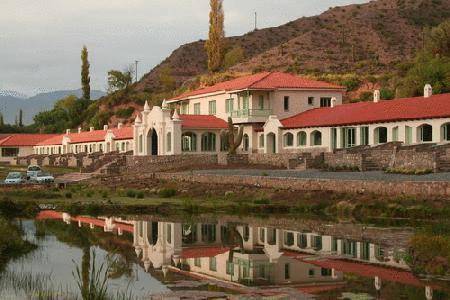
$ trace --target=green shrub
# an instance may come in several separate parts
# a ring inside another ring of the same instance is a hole
[[[257,199],[253,201],[254,204],[261,205],[269,205],[271,203],[270,199],[264,198],[260,199]]]
[[[168,198],[172,197],[176,195],[176,190],[172,188],[163,188],[165,189],[161,189],[158,194],[161,198]]]
[[[135,198],[136,196],[136,191],[132,189],[130,189],[126,191],[126,196],[130,198]]]
[[[145,195],[143,191],[138,191],[136,194],[136,198],[141,199],[143,199]]]
[[[119,118],[124,118],[124,119],[128,118],[134,113],[135,109],[133,107],[130,107],[126,108],[120,109],[115,112],[115,115]]]
[[[108,198],[109,194],[108,195],[108,191],[103,191],[101,192],[102,198]]]
[[[72,198],[72,193],[70,192],[66,192],[65,194],[65,198],[70,199]]]

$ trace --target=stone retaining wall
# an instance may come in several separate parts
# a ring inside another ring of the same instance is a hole
[[[344,166],[349,167],[357,167],[361,170],[362,169],[363,161],[363,157],[362,153],[349,153],[345,152],[341,151],[343,152],[331,153],[324,153],[324,162],[327,166],[334,167],[340,167]]]
[[[444,181],[375,181],[353,180],[312,179],[289,178],[281,177],[243,176],[235,176],[203,174],[169,173],[157,173],[154,177],[161,179],[202,183],[226,184],[252,186],[290,190],[307,191],[316,190],[351,193],[372,193],[380,195],[393,196],[399,196],[404,195],[426,197],[442,197],[450,195],[450,181]]]
[[[138,174],[158,172],[189,168],[196,168],[209,165],[218,165],[218,156],[215,154],[184,154],[182,155],[158,156],[126,156],[126,164],[121,172]]]

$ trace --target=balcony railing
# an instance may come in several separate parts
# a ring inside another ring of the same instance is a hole
[[[257,117],[267,117],[270,115],[271,115],[272,110],[268,109],[241,109],[243,110],[239,110],[231,112],[231,117],[234,118],[238,118]]]

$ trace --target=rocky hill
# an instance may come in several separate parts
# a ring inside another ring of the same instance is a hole
[[[422,44],[424,27],[437,25],[450,16],[450,0],[379,0],[363,4],[331,8],[320,15],[301,18],[278,27],[257,30],[241,36],[227,38],[227,44],[230,48],[241,47],[245,55],[242,61],[231,67],[231,71],[250,72],[262,70],[273,70],[290,71],[298,73],[325,72],[351,72],[376,74],[390,71],[395,64],[411,57]],[[159,89],[159,75],[161,70],[168,67],[178,86],[198,75],[206,73],[206,54],[204,50],[204,41],[197,41],[180,47],[161,63],[143,77],[136,87],[138,91],[154,92]]]
[[[319,16],[304,17],[280,26],[256,30],[243,35],[226,38],[227,52],[238,49],[240,54],[231,65],[223,68],[222,72],[213,76],[203,76],[202,83],[198,79],[207,73],[207,58],[204,48],[205,41],[201,40],[181,46],[126,91],[121,91],[102,97],[95,106],[96,115],[90,120],[86,120],[84,126],[108,122],[113,125],[118,122],[131,123],[137,113],[142,107],[145,100],[149,100],[153,104],[157,104],[164,98],[169,98],[184,89],[191,89],[245,73],[264,71],[283,71],[314,76],[319,79],[332,81],[332,74],[350,75],[358,77],[345,101],[362,100],[369,95],[374,87],[380,88],[378,83],[371,80],[358,80],[363,77],[375,77],[372,75],[384,75],[398,69],[399,63],[408,62],[423,45],[427,27],[436,26],[450,17],[450,0],[378,0],[366,3],[330,8]],[[170,84],[164,84],[168,77]]]

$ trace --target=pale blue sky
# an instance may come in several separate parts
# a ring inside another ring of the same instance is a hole
[[[92,89],[105,89],[107,71],[114,68],[122,69],[136,60],[140,61],[140,75],[148,71],[166,57],[181,44],[207,38],[209,1],[205,0],[0,0],[0,89],[14,90],[31,95],[38,92],[60,89],[74,89],[79,87],[80,59],[80,50],[83,44],[87,45],[90,53]],[[259,28],[277,26],[304,16],[315,15],[331,7],[367,1],[363,0],[224,0],[226,35],[240,35],[253,29],[253,15],[256,10],[259,16]]]

